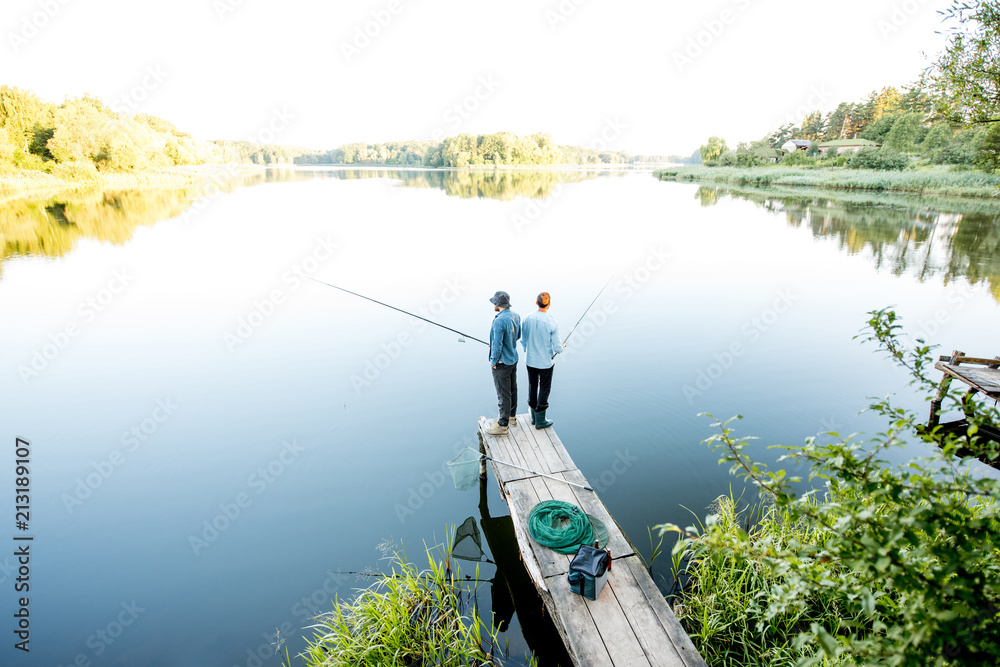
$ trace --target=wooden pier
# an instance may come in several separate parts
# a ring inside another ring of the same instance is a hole
[[[574,664],[581,667],[624,666],[702,667],[706,664],[675,617],[630,543],[596,493],[500,464],[490,462],[501,492],[508,506],[524,565],[561,637]],[[531,509],[539,502],[553,499],[573,503],[603,522],[609,530],[609,546],[613,560],[608,583],[597,600],[592,601],[570,592],[567,576],[571,556],[560,554],[538,544],[529,536],[527,521]],[[552,428],[535,430],[526,414],[517,416],[517,426],[510,427],[507,436],[489,436],[486,432],[492,422],[484,417],[479,418],[480,449],[487,456],[583,485],[589,485]]]
[[[942,356],[935,364],[935,369],[942,371],[943,375],[936,394],[932,399],[928,427],[934,427],[939,423],[941,403],[952,380],[956,379],[969,386],[966,396],[970,397],[980,392],[995,400],[1000,400],[1000,357],[989,358],[967,357],[963,351],[956,350],[949,356]],[[968,409],[968,403],[962,406]]]

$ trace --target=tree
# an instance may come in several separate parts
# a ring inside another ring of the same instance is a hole
[[[943,122],[932,125],[921,144],[921,148],[926,152],[930,152],[942,148],[950,142],[954,134],[954,132],[948,123]]]
[[[885,145],[895,150],[905,152],[915,152],[917,148],[916,144],[922,141],[927,132],[927,128],[923,124],[923,116],[919,113],[907,113],[897,118],[885,138]]]
[[[826,129],[825,120],[820,111],[814,111],[807,114],[803,120],[801,127],[801,137],[813,141],[820,141]]]
[[[874,121],[878,121],[883,116],[889,114],[894,114],[899,110],[901,101],[901,94],[893,87],[884,87],[875,97],[872,106],[872,117]]]
[[[722,154],[728,150],[725,140],[717,136],[713,136],[708,139],[707,143],[698,149],[702,157],[703,162],[707,162],[717,160]]]
[[[976,156],[975,162],[976,166],[986,171],[995,172],[1000,165],[1000,124],[992,124],[986,132]]]
[[[885,115],[870,125],[868,125],[859,135],[859,137],[880,143],[884,143],[887,136],[896,120],[897,116]]]
[[[1000,8],[1000,0],[954,0],[952,6],[943,13],[949,26],[950,37],[944,52],[924,73],[924,78],[934,99],[935,106],[940,114],[955,123],[987,123],[1000,121]]]

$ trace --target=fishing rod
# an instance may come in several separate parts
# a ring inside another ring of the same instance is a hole
[[[488,342],[477,338],[433,321],[421,316],[360,294],[332,284],[318,280],[309,276],[303,276],[318,283],[329,286],[347,293],[373,302],[424,321],[428,323],[458,334],[463,337],[488,345]]]
[[[594,299],[581,316],[570,332],[565,338],[562,347],[565,348],[570,338],[584,318],[603,292],[614,278],[613,274],[594,298]],[[553,355],[551,359],[555,359],[555,355]]]

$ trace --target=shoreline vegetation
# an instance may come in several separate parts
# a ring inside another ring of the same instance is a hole
[[[956,171],[945,168],[934,168],[897,172],[842,168],[816,169],[782,166],[726,167],[682,166],[655,170],[652,175],[662,181],[708,181],[756,187],[775,185],[847,190],[894,192],[924,195],[941,195],[961,197],[1000,198],[1000,175],[974,171]]]

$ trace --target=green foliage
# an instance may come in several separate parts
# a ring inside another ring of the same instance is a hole
[[[999,446],[976,435],[983,424],[1000,424],[1000,412],[993,406],[963,398],[960,388],[947,394],[946,404],[971,409],[969,436],[924,429],[915,413],[892,404],[890,397],[874,403],[870,408],[887,421],[885,430],[866,443],[834,433],[807,439],[803,446],[779,447],[787,453],[779,458],[809,465],[809,482],[822,481],[823,488],[802,493],[803,480],[755,461],[747,451],[751,438],[736,437],[730,422],[714,422],[720,431],[706,441],[723,453],[722,463],[760,489],[775,505],[770,518],[792,528],[775,539],[772,530],[747,532],[730,528],[723,519],[710,519],[702,530],[665,525],[661,529],[683,533],[674,552],[694,562],[694,577],[700,577],[701,563],[723,558],[766,570],[771,578],[750,580],[737,593],[754,604],[731,610],[733,633],[770,632],[775,624],[797,635],[790,646],[807,656],[799,665],[844,661],[903,666],[997,665],[1000,658],[1000,520],[997,502],[1000,480],[971,476],[956,456],[960,451],[996,460]],[[929,397],[936,388],[930,346],[919,340],[910,348],[903,341],[898,316],[889,309],[874,311],[860,339],[876,343],[886,355],[910,374],[912,383]],[[889,451],[909,462],[893,466],[887,458]],[[718,592],[716,587],[693,589],[699,597]],[[776,650],[789,646],[780,634],[772,642]],[[730,644],[753,639],[726,635]],[[788,616],[809,622],[785,625]],[[720,576],[710,567],[708,585]],[[726,664],[761,664],[755,660]]]
[[[428,568],[421,571],[398,552],[393,556],[391,572],[383,576],[371,587],[361,591],[352,602],[336,601],[333,610],[318,617],[314,626],[316,634],[302,655],[304,666],[311,667],[404,667],[412,665],[436,665],[442,667],[496,667],[501,664],[493,655],[497,632],[479,619],[478,614],[462,615],[468,593],[455,581],[462,579],[457,570],[450,570],[450,554],[446,548],[443,561],[428,550]],[[484,640],[490,644],[489,651],[484,650]]]
[[[922,149],[926,152],[931,152],[940,149],[949,144],[954,136],[955,132],[949,124],[944,122],[940,122],[932,125],[925,136],[921,145]]]
[[[793,150],[780,161],[781,166],[797,166],[814,165],[817,161],[816,157],[808,155],[807,151],[799,150]]]
[[[975,165],[985,171],[995,172],[1000,165],[1000,124],[991,124],[982,138],[975,159]]]
[[[841,170],[789,168],[778,166],[750,169],[733,167],[729,168],[701,166],[697,167],[674,167],[655,171],[653,175],[663,180],[699,180],[725,182],[739,185],[758,186],[782,185],[833,188],[840,190],[892,191],[972,197],[996,197],[1000,184],[1000,176],[976,171],[958,171],[948,168],[940,167],[900,172],[845,169]]]
[[[906,156],[890,148],[882,148],[864,147],[858,151],[848,160],[848,167],[852,169],[867,169],[881,171],[903,170],[909,165]]]
[[[699,152],[702,158],[705,163],[712,161],[718,160],[722,154],[728,150],[725,140],[719,137],[713,136],[708,139],[707,143],[699,148]]]
[[[929,130],[923,125],[923,114],[913,112],[905,114],[897,118],[885,138],[885,146],[900,152],[916,152],[917,144],[921,142]]]
[[[997,83],[1000,79],[1000,0],[954,0],[952,6],[943,12],[950,34],[946,49],[925,72],[924,76],[934,96],[934,104],[940,114],[954,123],[982,123],[1000,120],[1000,99],[997,95]]]
[[[863,131],[859,133],[859,137],[880,143],[884,143],[887,135],[896,121],[897,117],[893,115],[884,115],[872,124],[867,126]]]
[[[861,614],[847,615],[838,607],[839,595],[824,590],[814,591],[800,603],[773,612],[768,605],[768,593],[788,581],[764,560],[747,554],[787,549],[825,539],[826,533],[794,519],[789,511],[777,506],[754,506],[738,511],[739,500],[730,495],[720,497],[711,508],[712,513],[698,531],[732,545],[748,544],[747,549],[703,549],[697,541],[673,552],[674,571],[691,575],[690,586],[682,592],[674,606],[675,613],[708,665],[766,665],[770,667],[791,667],[815,654],[815,647],[795,645],[798,635],[814,623],[833,626],[837,634],[840,626],[861,621]],[[827,577],[840,578],[845,574],[839,566],[829,562]],[[837,660],[834,664],[851,664],[846,660]]]

